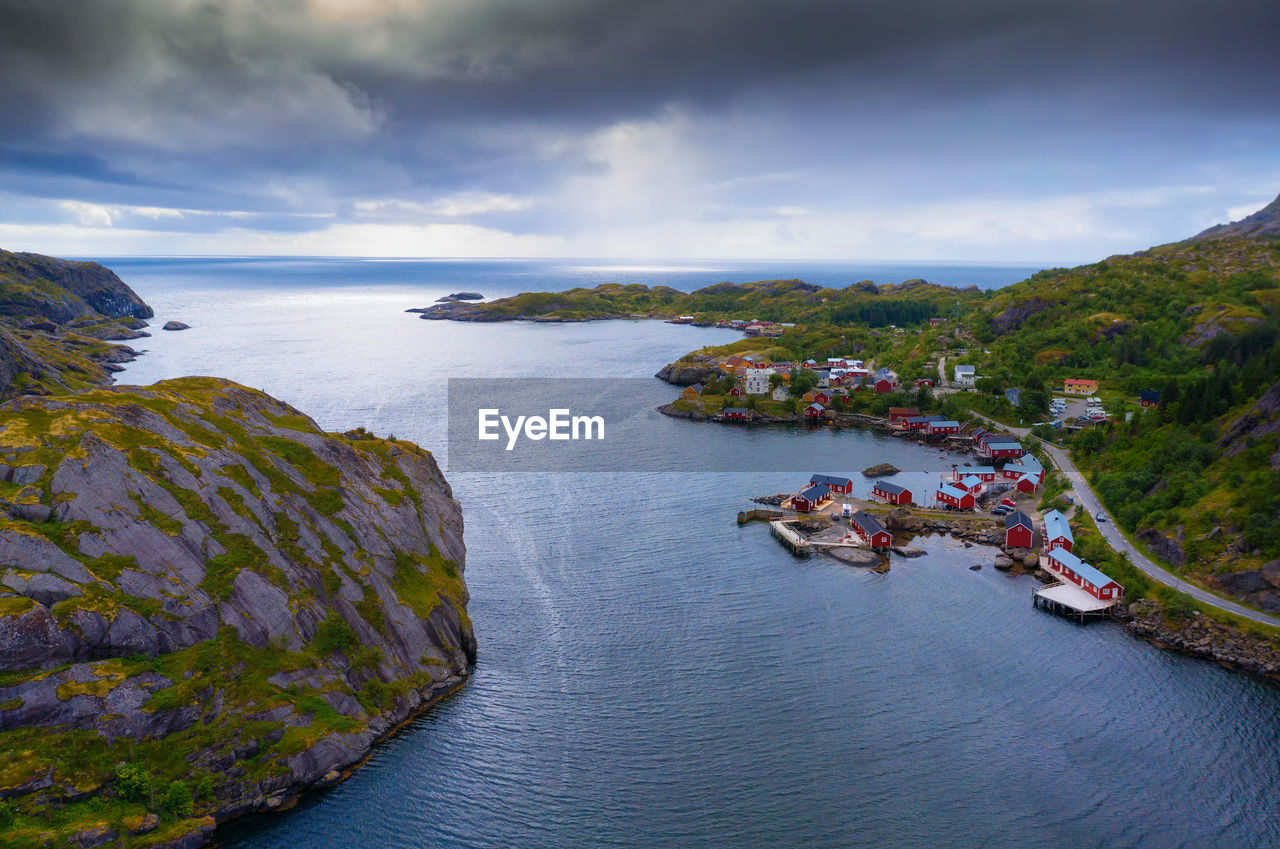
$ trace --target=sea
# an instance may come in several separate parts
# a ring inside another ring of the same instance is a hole
[[[993,570],[994,550],[941,537],[918,538],[925,557],[893,560],[886,574],[850,567],[823,556],[795,558],[770,538],[767,526],[734,521],[752,496],[795,490],[808,478],[745,459],[740,468],[678,471],[483,472],[451,467],[447,473],[466,520],[466,575],[480,654],[469,683],[381,745],[350,779],[281,813],[243,818],[218,829],[217,844],[228,849],[483,847],[986,847],[1276,847],[1280,836],[1280,685],[1136,641],[1111,622],[1079,626],[1031,607],[1034,579]],[[489,297],[609,282],[663,284],[686,290],[716,282],[795,277],[829,285],[912,279],[991,289],[1023,279],[1037,268],[993,265],[683,262],[131,258],[103,260],[157,310],[151,337],[132,343],[145,353],[118,378],[138,385],[195,373],[227,377],[288,401],[331,431],[356,427],[415,440],[448,464],[447,380],[459,377],[633,378],[646,405],[675,396],[653,373],[683,352],[739,338],[733,331],[638,320],[559,325],[432,323],[404,311],[466,289]],[[799,458],[796,467],[846,476],[885,460],[926,482],[959,458],[873,433],[724,428],[654,415],[652,438],[663,445],[695,440],[731,441],[744,458]],[[169,318],[192,325],[179,333],[158,329]]]

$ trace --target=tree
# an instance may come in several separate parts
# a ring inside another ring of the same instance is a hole
[[[809,369],[799,369],[792,378],[791,385],[791,393],[796,396],[800,396],[812,389],[817,385],[818,379],[817,374],[813,371]]]
[[[771,391],[775,390],[785,382],[783,376],[779,373],[774,373],[769,375],[769,386]]]

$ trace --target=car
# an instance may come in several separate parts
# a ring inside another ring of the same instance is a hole
[[[1107,520],[1106,516],[1102,511],[1098,511],[1095,517],[1098,522],[1106,522]]]

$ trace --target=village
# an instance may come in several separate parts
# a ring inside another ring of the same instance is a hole
[[[772,535],[796,556],[827,552],[842,561],[887,571],[890,551],[906,558],[924,553],[904,546],[903,539],[930,533],[950,534],[975,543],[997,546],[1003,551],[994,564],[997,569],[1030,572],[1045,583],[1033,592],[1033,606],[1083,622],[1090,618],[1110,615],[1123,600],[1123,586],[1072,553],[1075,538],[1067,516],[1058,509],[1036,512],[1032,497],[1044,482],[1045,470],[1038,459],[994,434],[984,432],[976,438],[1005,451],[1003,466],[953,467],[928,491],[918,493],[880,478],[871,483],[869,498],[857,498],[852,477],[816,473],[795,493],[778,501],[776,509],[741,511],[738,521],[768,520]]]

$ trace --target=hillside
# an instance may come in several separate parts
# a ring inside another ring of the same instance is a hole
[[[6,846],[196,846],[206,842],[215,822],[249,811],[278,809],[307,788],[331,784],[366,756],[371,745],[419,709],[464,681],[476,646],[466,611],[462,513],[431,454],[408,442],[375,438],[362,430],[328,435],[298,411],[257,391],[215,378],[183,378],[145,387],[100,387],[53,395],[18,395],[28,383],[19,371],[0,407],[0,752],[0,843]],[[99,327],[116,320],[103,311],[150,314],[126,287],[103,300],[100,288],[40,284],[40,299],[20,293],[14,312],[38,302],[41,312],[3,321],[55,321],[42,310],[68,310]],[[70,347],[70,364],[81,365],[79,336],[58,326],[30,330],[48,350]],[[51,369],[37,359],[24,365],[35,382]]]

